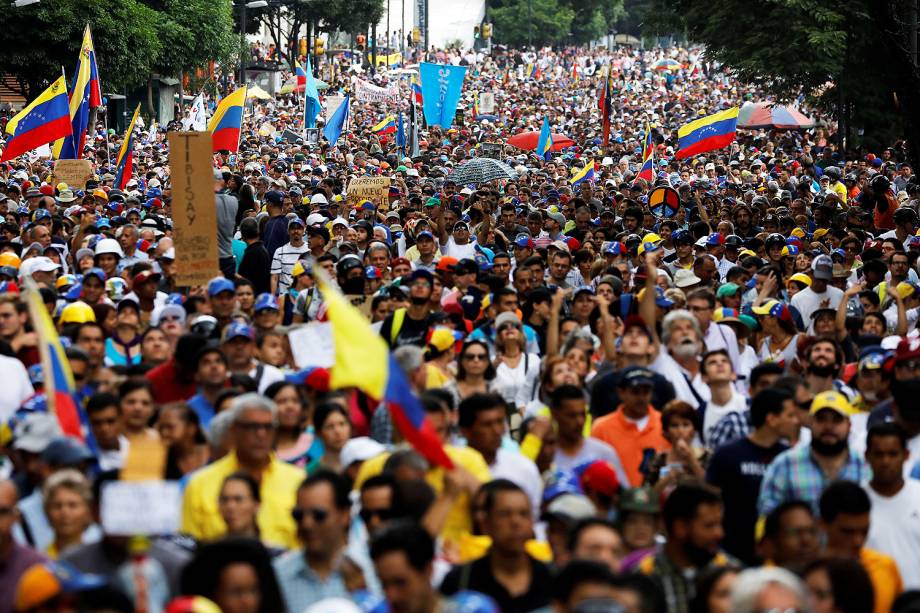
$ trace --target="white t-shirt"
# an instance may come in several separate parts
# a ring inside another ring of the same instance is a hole
[[[843,297],[843,291],[837,288],[828,285],[825,292],[818,294],[808,287],[794,295],[791,301],[791,305],[795,307],[800,313],[804,323],[810,331],[812,328],[812,322],[811,317],[812,313],[821,307],[821,303],[826,299],[829,301],[828,308],[837,309]]]
[[[718,405],[711,399],[707,402],[702,430],[706,435],[707,441],[709,436],[709,430],[715,426],[723,417],[729,413],[734,412],[742,413],[747,411],[748,407],[744,396],[740,395],[732,386],[732,396],[726,404],[722,405]]]
[[[5,423],[21,405],[27,399],[35,393],[27,371],[22,362],[16,358],[0,355],[0,372],[4,372],[4,393],[0,394],[0,421]]]
[[[698,410],[700,405],[699,399],[708,402],[710,394],[708,386],[703,383],[700,375],[689,378],[687,373],[670,355],[664,346],[660,346],[659,353],[649,365],[649,369],[663,376],[673,385],[676,399],[683,400]]]
[[[875,492],[869,484],[863,485],[871,501],[870,528],[866,546],[892,557],[897,563],[904,585],[905,590],[920,589],[920,482],[908,478],[901,490],[893,497],[884,497]]]
[[[557,446],[554,456],[554,465],[557,470],[572,470],[581,465],[597,460],[601,460],[608,463],[614,470],[621,484],[628,484],[629,480],[622,465],[621,461],[615,449],[607,443],[591,437],[586,437],[580,450],[574,455],[568,455]]]
[[[466,259],[475,259],[475,243],[471,240],[467,243],[459,246],[454,240],[453,236],[449,236],[447,243],[441,247],[443,255],[453,257],[459,260]]]

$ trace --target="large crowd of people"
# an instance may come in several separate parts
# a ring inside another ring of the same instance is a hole
[[[371,128],[396,107],[353,99],[349,126],[338,143],[307,143],[287,135],[302,131],[302,101],[288,94],[247,106],[238,152],[215,152],[213,172],[220,274],[201,287],[177,284],[166,133],[137,130],[131,179],[119,190],[110,157],[123,138],[97,125],[85,143],[96,174],[81,186],[57,182],[50,160],[29,155],[0,166],[0,373],[0,611],[343,612],[531,611],[673,613],[914,611],[920,602],[920,337],[919,190],[903,141],[881,151],[841,151],[819,115],[813,128],[739,130],[730,147],[679,159],[677,129],[694,119],[765,97],[693,48],[419,53],[418,58],[468,66],[460,113],[452,127],[422,126],[418,155]],[[391,350],[454,468],[433,466],[407,441],[386,401],[333,384],[336,365],[316,365],[328,315],[320,276],[352,301]],[[115,535],[105,528],[100,496],[140,461],[180,488],[179,529],[171,534]],[[451,175],[486,149],[524,131],[539,131],[545,117],[565,142],[547,157],[506,145],[500,155],[515,175],[481,184],[458,184]],[[73,379],[79,433],[65,432],[39,325],[29,312],[27,293],[37,291],[57,329]],[[349,182],[366,176],[391,178],[388,196],[376,202],[348,197]],[[323,97],[352,91],[354,70],[336,67]],[[382,85],[392,77],[408,113],[409,77],[360,74]],[[655,207],[648,196],[660,186],[675,190],[678,208]],[[652,179],[639,178],[647,129],[652,131]],[[600,93],[610,78],[609,142],[605,143]],[[495,97],[493,113],[478,108],[485,92]],[[317,346],[297,344],[306,326]],[[592,161],[592,176],[572,181]]]

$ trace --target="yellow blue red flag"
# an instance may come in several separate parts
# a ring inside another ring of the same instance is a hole
[[[593,160],[589,159],[586,165],[573,176],[570,180],[570,184],[574,186],[578,185],[584,181],[595,181],[595,168]]]
[[[0,162],[9,160],[36,148],[71,134],[71,127],[65,78],[61,76],[40,95],[7,123],[6,131],[11,135],[0,157]]]
[[[134,130],[140,109],[140,104],[138,104],[124,137],[117,159],[114,186],[123,190],[129,181],[133,173]]]
[[[674,156],[679,159],[693,156],[701,153],[726,147],[735,139],[739,107],[734,107],[723,111],[698,119],[678,129],[679,147]]]
[[[214,152],[222,150],[237,152],[239,144],[247,87],[244,85],[221,100],[209,122],[208,129],[212,134],[212,148]]]
[[[89,111],[102,105],[101,89],[95,53],[90,29],[88,24],[85,29],[75,72],[69,93],[70,116],[72,124],[72,135],[55,144],[53,154],[56,159],[78,159],[82,158],[89,118]]]

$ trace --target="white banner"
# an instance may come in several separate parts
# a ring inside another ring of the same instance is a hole
[[[494,94],[490,92],[483,92],[479,94],[478,105],[478,112],[481,114],[493,114],[495,110],[495,101]]]
[[[397,103],[399,95],[398,87],[394,85],[385,88],[374,85],[361,79],[355,78],[355,99],[362,102]]]
[[[203,94],[199,94],[193,101],[190,111],[188,130],[195,131],[203,131],[207,130],[207,120],[205,104]]]

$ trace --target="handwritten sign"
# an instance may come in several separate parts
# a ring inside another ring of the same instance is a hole
[[[295,363],[298,368],[317,367],[332,367],[335,362],[335,351],[333,334],[331,324],[327,322],[315,322],[289,330],[288,339]]]
[[[479,94],[478,105],[480,114],[493,114],[495,111],[495,100],[493,92],[483,92]]]
[[[211,134],[207,132],[172,132],[168,134],[170,153],[170,170],[172,182],[172,214],[174,226],[174,246],[176,254],[176,283],[180,286],[206,285],[209,280],[218,275],[217,225],[214,189],[214,177],[211,159],[212,149]]]
[[[53,174],[55,183],[63,182],[73,189],[84,189],[86,183],[93,175],[92,163],[88,160],[82,159],[78,160],[68,159],[63,159],[55,162]]]
[[[117,481],[105,484],[101,492],[100,511],[102,527],[105,533],[112,536],[152,535],[173,534],[177,532],[180,526],[180,511],[182,504],[182,496],[178,481],[149,481],[135,482]]]
[[[390,183],[390,177],[359,177],[351,180],[348,185],[347,192],[348,202],[353,206],[362,200],[366,199],[372,201],[376,207],[388,207],[389,203],[388,198]]]

